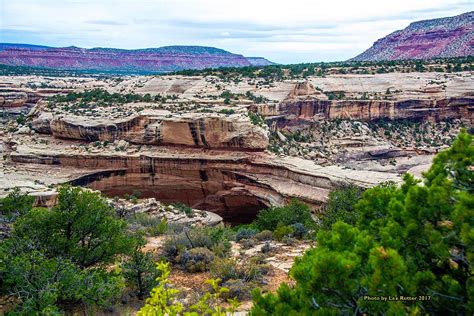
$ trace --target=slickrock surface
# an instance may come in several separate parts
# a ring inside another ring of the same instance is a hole
[[[184,224],[190,226],[214,226],[222,223],[223,218],[211,212],[189,209],[189,215],[180,210],[176,206],[170,205],[165,205],[153,198],[148,199],[141,199],[135,202],[132,202],[125,199],[114,199],[110,201],[114,208],[123,216],[130,216],[141,213],[145,213],[154,217],[159,218],[171,224]]]

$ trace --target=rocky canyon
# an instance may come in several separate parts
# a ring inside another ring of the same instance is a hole
[[[432,155],[447,145],[460,127],[472,127],[474,117],[472,73],[394,73],[384,74],[330,74],[326,76],[276,80],[244,78],[236,82],[209,75],[184,75],[105,77],[90,76],[78,77],[8,76],[0,78],[0,106],[2,110],[2,195],[15,185],[36,196],[38,204],[46,204],[55,197],[54,189],[57,184],[68,183],[90,187],[112,197],[139,191],[142,197],[153,198],[165,203],[182,202],[195,209],[215,212],[229,222],[240,223],[251,221],[261,208],[282,205],[295,198],[305,201],[317,215],[332,189],[350,184],[366,188],[387,181],[399,182],[403,173],[408,171],[418,175],[429,166]],[[422,133],[432,133],[434,141],[427,141]]]

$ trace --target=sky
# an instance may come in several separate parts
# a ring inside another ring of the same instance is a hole
[[[0,0],[0,42],[37,44],[57,47],[76,46],[88,48],[97,47],[108,47],[132,49],[176,45],[199,45],[216,47],[247,56],[261,56],[278,63],[292,63],[345,60],[355,56],[371,46],[378,39],[396,30],[405,28],[412,21],[457,15],[474,9],[474,0],[323,0],[231,0]]]

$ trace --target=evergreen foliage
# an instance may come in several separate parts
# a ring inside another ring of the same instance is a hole
[[[16,192],[1,201],[2,212],[21,209],[21,214],[14,221],[12,235],[0,244],[0,294],[14,295],[19,301],[16,311],[21,314],[59,314],[65,305],[81,305],[88,309],[95,307],[109,307],[118,298],[125,286],[123,275],[115,269],[110,269],[111,265],[122,255],[129,254],[137,242],[137,238],[131,238],[126,230],[126,223],[117,217],[113,208],[97,193],[68,186],[59,189],[58,204],[51,209],[41,208],[31,208],[32,200]]]
[[[296,286],[281,285],[276,294],[264,295],[257,291],[254,296],[253,315],[377,314],[422,314],[455,315],[472,314],[474,310],[474,280],[472,268],[474,257],[474,197],[472,193],[474,152],[473,137],[463,130],[451,148],[437,155],[431,168],[423,175],[424,185],[407,174],[401,187],[393,185],[383,185],[365,191],[354,207],[358,217],[353,225],[338,220],[328,229],[323,229],[318,232],[317,238],[318,246],[306,252],[304,256],[296,261],[290,273],[296,281]],[[384,297],[387,301],[374,299]]]
[[[273,207],[263,210],[258,214],[254,224],[258,229],[262,230],[266,230],[275,231],[275,230],[279,224],[285,226],[292,225],[297,223],[301,223],[307,228],[313,228],[315,224],[311,216],[311,211],[308,205],[305,204],[296,200],[292,200],[289,204],[281,207]]]

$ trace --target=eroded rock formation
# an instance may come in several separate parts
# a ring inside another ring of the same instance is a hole
[[[366,187],[388,180],[399,181],[398,175],[390,173],[351,170],[335,166],[319,166],[310,161],[298,158],[281,157],[261,152],[240,152],[218,151],[187,148],[168,148],[160,152],[153,148],[147,151],[131,152],[117,152],[103,149],[95,153],[82,152],[76,149],[71,149],[71,143],[62,141],[62,145],[33,147],[25,145],[17,145],[9,154],[12,163],[25,167],[29,165],[43,165],[45,170],[54,167],[75,170],[85,170],[83,175],[70,177],[73,184],[86,186],[99,190],[110,196],[122,195],[139,190],[143,197],[153,197],[166,203],[180,201],[194,208],[215,212],[229,221],[245,221],[253,218],[260,209],[272,205],[281,205],[293,198],[299,198],[317,209],[325,202],[329,191],[340,184],[351,183]]]
[[[325,119],[349,119],[366,121],[382,119],[396,120],[398,119],[421,120],[439,121],[455,119],[461,119],[472,125],[474,121],[474,98],[470,97],[463,98],[451,98],[435,100],[425,99],[400,101],[382,100],[323,100],[315,98],[303,100],[299,100],[289,99],[278,105],[278,115],[284,115],[287,119],[300,118],[311,118],[316,116]],[[263,115],[272,115],[272,112],[268,113],[265,108],[259,109]]]
[[[28,94],[24,92],[20,92],[10,91],[11,92],[4,91],[0,91],[0,107],[5,107],[3,108],[12,107],[20,107],[26,104],[28,100]]]
[[[315,88],[312,83],[308,82],[309,81],[306,81],[302,82],[297,82],[294,86],[292,90],[290,92],[288,96],[289,99],[294,99],[314,96],[317,95],[322,95],[320,94],[322,93],[315,89]]]
[[[264,150],[268,144],[268,135],[265,129],[251,123],[247,116],[239,115],[231,115],[190,113],[179,115],[148,114],[131,116],[118,119],[94,118],[87,118],[70,115],[53,115],[47,112],[42,112],[32,121],[31,126],[36,132],[50,134],[58,138],[73,139],[87,141],[107,141],[124,140],[136,144],[159,145],[175,145],[210,148],[232,148],[252,150]]]

